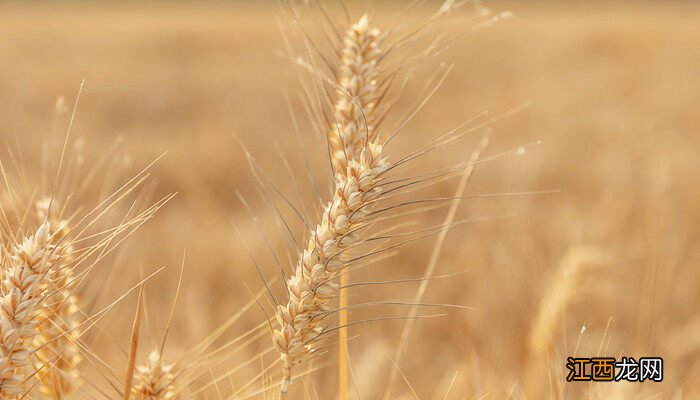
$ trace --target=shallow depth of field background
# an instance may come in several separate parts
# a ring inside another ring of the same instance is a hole
[[[413,123],[405,128],[389,156],[413,149],[485,109],[496,115],[528,102],[530,107],[495,125],[487,156],[541,140],[523,155],[488,163],[477,169],[468,194],[557,189],[559,194],[467,200],[458,215],[505,217],[454,228],[448,236],[437,273],[465,272],[457,276],[431,282],[425,302],[470,305],[474,310],[449,310],[446,317],[419,321],[400,368],[421,399],[441,398],[455,373],[457,377],[450,398],[539,398],[537,393],[559,396],[565,360],[579,342],[577,355],[595,356],[599,351],[612,356],[662,356],[666,359],[664,383],[563,385],[569,398],[692,398],[700,393],[700,268],[700,187],[697,180],[700,169],[700,8],[690,2],[512,2],[487,2],[494,11],[511,10],[518,16],[465,36],[425,67],[396,107],[398,117],[419,95],[431,70],[440,60],[455,65],[446,82]],[[237,190],[252,203],[273,247],[287,243],[261,204],[235,132],[273,179],[295,196],[275,145],[295,169],[309,210],[316,209],[285,95],[300,121],[312,171],[326,194],[329,184],[319,133],[309,131],[301,101],[298,73],[280,53],[283,43],[277,26],[278,8],[274,5],[208,3],[25,3],[0,3],[0,138],[3,147],[21,147],[25,169],[36,174],[42,143],[60,141],[70,113],[56,113],[56,100],[63,95],[69,109],[84,77],[87,87],[72,134],[84,138],[86,152],[95,153],[118,143],[116,153],[126,157],[127,176],[167,151],[152,171],[157,196],[180,192],[119,254],[118,272],[99,301],[114,299],[147,272],[167,266],[147,288],[148,323],[143,354],[162,337],[183,252],[187,248],[185,280],[166,356],[177,357],[248,301],[261,286],[248,252],[260,259],[269,278],[277,272],[250,216],[235,195]],[[540,303],[568,251],[583,245],[598,249],[604,257],[580,278],[544,362],[537,364],[527,350],[527,339]],[[351,328],[350,357],[360,399],[380,398],[403,321],[390,321]],[[352,276],[358,280],[404,279],[422,275],[434,238],[406,247],[398,256]],[[113,338],[95,337],[95,351],[116,363],[125,359],[118,348],[126,348],[134,300],[130,296],[103,324]],[[478,135],[418,164],[421,169],[439,168],[469,157]],[[416,284],[355,290],[350,301],[412,298]],[[318,393],[335,393],[335,365],[321,362],[312,379]],[[239,322],[229,338],[265,320],[256,306]],[[381,3],[374,13],[377,26],[389,22],[401,4]],[[353,319],[406,313],[406,307],[387,307],[350,314]],[[230,364],[248,358],[270,344],[265,338],[231,357]],[[225,385],[240,385],[263,368],[257,361]],[[444,210],[419,217],[420,226],[440,224]],[[450,196],[455,180],[438,184],[431,196]],[[468,7],[450,25],[457,30],[470,24]],[[396,397],[412,398],[405,382],[398,379]],[[362,7],[350,6],[354,19],[361,15]],[[99,272],[88,285],[101,284]],[[244,244],[232,223],[243,232]]]

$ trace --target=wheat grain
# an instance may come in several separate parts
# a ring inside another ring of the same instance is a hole
[[[358,230],[367,224],[368,202],[381,192],[376,180],[379,174],[387,168],[387,163],[382,157],[382,146],[371,142],[368,147],[360,153],[359,160],[349,160],[346,177],[338,180],[333,198],[324,208],[321,221],[310,235],[307,246],[301,255],[294,273],[287,282],[289,300],[285,306],[278,306],[276,315],[279,326],[273,333],[273,343],[280,353],[283,367],[283,379],[280,391],[281,397],[286,397],[291,379],[291,370],[293,366],[302,361],[314,352],[316,344],[324,330],[321,324],[329,309],[328,304],[336,295],[339,285],[332,281],[339,276],[343,268],[347,266],[341,256],[349,247],[361,241]]]

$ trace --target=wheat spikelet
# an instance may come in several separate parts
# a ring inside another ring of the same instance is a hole
[[[175,376],[172,370],[172,365],[164,364],[159,350],[153,350],[149,355],[147,363],[145,365],[137,367],[134,377],[134,384],[132,388],[132,397],[138,400],[166,400],[175,398]]]
[[[69,267],[73,257],[73,247],[71,243],[64,243],[68,230],[68,221],[60,220],[51,225],[57,227],[50,232],[49,243],[62,255],[61,260],[52,267],[48,274],[50,278],[45,289],[47,293],[54,293],[45,298],[42,309],[45,314],[45,318],[38,328],[38,333],[34,339],[34,344],[36,360],[35,367],[38,371],[39,385],[40,392],[47,397],[58,399],[74,390],[80,376],[78,366],[82,358],[76,342],[79,335],[78,331],[80,311],[77,296],[73,292],[75,280],[73,269]],[[50,216],[48,212],[49,199],[37,203],[37,212],[40,220],[47,220]]]
[[[341,63],[338,74],[338,84],[336,102],[333,108],[333,120],[331,125],[329,139],[331,150],[331,157],[335,173],[341,175],[346,172],[348,160],[356,158],[365,146],[373,140],[374,122],[373,115],[379,100],[378,75],[378,64],[381,53],[378,44],[380,30],[370,27],[368,15],[363,15],[347,32],[344,39]]]
[[[60,253],[56,251],[50,240],[50,223],[44,222],[34,234],[15,247],[11,256],[3,266],[2,294],[0,316],[0,399],[9,399],[24,393],[24,382],[27,377],[23,370],[30,365],[33,352],[32,339],[43,320],[42,302],[45,295],[45,289],[50,281],[49,271],[58,260]]]
[[[276,315],[279,326],[273,333],[273,343],[280,353],[283,367],[283,380],[280,390],[280,397],[286,397],[291,379],[291,370],[293,366],[302,361],[314,352],[316,343],[325,329],[321,324],[329,309],[328,304],[336,295],[339,285],[332,281],[339,276],[342,269],[346,266],[341,256],[350,246],[359,243],[362,239],[358,234],[358,230],[367,224],[369,201],[376,197],[381,191],[377,184],[377,176],[387,168],[387,163],[382,157],[382,146],[371,142],[368,147],[360,153],[359,160],[352,160],[348,163],[346,178],[338,180],[333,198],[324,208],[321,221],[310,235],[307,246],[297,264],[294,275],[287,281],[289,300],[285,306],[278,306]]]

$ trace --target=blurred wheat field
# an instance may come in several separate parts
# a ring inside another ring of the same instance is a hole
[[[498,115],[526,103],[530,106],[494,125],[486,157],[541,140],[521,155],[479,165],[467,187],[467,195],[556,189],[559,193],[463,200],[458,218],[489,216],[488,220],[450,229],[437,268],[437,274],[460,274],[430,281],[425,302],[469,306],[471,310],[448,309],[444,317],[418,321],[403,361],[391,360],[404,322],[391,320],[352,327],[349,349],[353,385],[350,398],[381,399],[390,370],[399,367],[403,375],[394,386],[394,398],[448,399],[517,398],[627,398],[692,399],[700,394],[700,277],[698,243],[700,239],[700,189],[697,184],[700,117],[700,7],[690,2],[487,2],[494,11],[511,10],[516,16],[462,37],[423,68],[394,108],[409,108],[440,61],[455,65],[444,84],[397,139],[396,148],[409,151],[484,110]],[[285,192],[295,192],[279,154],[287,155],[293,171],[307,171],[289,111],[300,120],[306,150],[321,143],[305,119],[298,73],[280,51],[285,47],[278,27],[279,9],[275,4],[201,2],[109,3],[5,3],[0,4],[0,135],[4,165],[14,165],[18,153],[28,180],[50,182],[38,161],[43,153],[59,153],[75,96],[83,78],[87,85],[71,132],[85,142],[86,168],[103,149],[113,148],[129,176],[167,151],[151,170],[154,199],[178,192],[114,257],[112,274],[96,275],[81,289],[104,307],[162,265],[166,268],[147,284],[140,362],[144,362],[151,348],[160,344],[178,283],[178,271],[186,248],[184,280],[170,331],[167,355],[173,358],[191,348],[244,305],[263,287],[251,259],[267,252],[267,244],[258,237],[262,228],[274,248],[286,245],[272,217],[263,214],[256,183],[234,133]],[[661,356],[665,361],[663,383],[564,383],[566,356]],[[136,296],[128,296],[101,323],[91,347],[118,371],[124,370]],[[408,245],[398,255],[351,277],[358,281],[413,279],[421,276],[435,241],[433,237]],[[264,369],[266,357],[255,357],[271,343],[266,336],[240,350],[216,368],[228,371],[252,357],[253,361],[198,399],[236,391]],[[303,382],[310,391],[303,398],[338,398],[333,350]],[[567,297],[544,350],[533,354],[532,332],[543,304],[558,296]],[[476,135],[420,162],[423,169],[441,168],[446,160],[467,160],[480,137]],[[351,294],[350,303],[383,299],[411,300],[417,284],[391,285],[388,295],[368,286]],[[229,339],[265,321],[265,314],[255,305],[235,325]],[[331,185],[322,153],[309,158],[309,167],[325,194]],[[372,7],[376,25],[390,24],[401,4],[384,1]],[[353,320],[406,313],[405,307],[387,306],[381,309],[352,311]],[[441,224],[445,209],[420,214],[420,226]],[[456,180],[437,184],[431,196],[452,196]],[[469,7],[449,25],[455,31],[470,23]],[[316,205],[309,181],[301,179],[306,203]],[[238,199],[237,192],[251,201],[259,226]],[[364,10],[364,4],[349,3],[349,12],[356,20]],[[272,278],[277,268],[263,255],[263,271]],[[579,255],[590,249],[597,255],[578,264]]]

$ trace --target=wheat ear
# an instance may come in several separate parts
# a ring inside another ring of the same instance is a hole
[[[0,393],[0,399],[9,399],[24,393],[24,383],[27,378],[23,370],[31,364],[31,357],[34,353],[33,340],[39,326],[43,321],[44,312],[42,308],[46,288],[50,283],[50,270],[61,255],[50,242],[50,224],[45,221],[36,232],[14,248],[11,256],[6,259],[2,269],[3,276],[0,315]]]
[[[347,160],[355,159],[360,151],[372,137],[374,129],[374,112],[378,103],[378,65],[380,52],[378,42],[380,31],[375,28],[370,28],[369,17],[365,14],[347,30],[343,43],[342,57],[338,75],[337,99],[332,110],[334,120],[329,132],[329,141],[331,148],[331,159],[337,179],[343,179],[347,169]],[[338,319],[340,328],[338,334],[339,339],[338,356],[339,391],[342,400],[347,400],[348,384],[348,351],[347,347],[348,333],[348,294],[346,288],[351,281],[347,272],[340,276],[339,307]]]
[[[76,342],[79,336],[77,329],[80,324],[80,312],[77,295],[73,291],[75,287],[75,277],[70,264],[73,259],[73,246],[65,241],[68,231],[68,222],[62,220],[50,225],[57,227],[50,232],[49,242],[61,256],[60,262],[54,264],[48,274],[50,278],[45,289],[47,296],[44,300],[42,310],[45,314],[44,320],[38,327],[38,332],[34,338],[34,344],[36,360],[35,366],[39,380],[39,391],[48,398],[60,399],[63,395],[71,393],[76,387],[80,377],[78,366],[82,358]],[[48,207],[49,201],[42,201],[37,206],[39,220],[45,220],[49,218]]]
[[[134,377],[134,384],[132,387],[132,397],[138,400],[166,400],[175,398],[175,376],[172,370],[172,365],[166,365],[163,361],[159,350],[155,349],[149,354],[147,364],[137,367]]]
[[[578,286],[587,266],[599,262],[602,256],[598,249],[586,246],[575,246],[568,250],[566,254],[562,259],[559,269],[552,281],[552,285],[541,300],[537,314],[528,340],[528,344],[531,360],[539,360],[551,347],[556,327],[558,322],[577,291]]]
[[[356,158],[365,146],[374,139],[374,112],[378,104],[379,98],[378,78],[379,74],[378,64],[381,54],[378,43],[380,30],[370,27],[368,15],[363,15],[346,33],[343,44],[341,64],[338,73],[337,97],[333,109],[333,120],[331,126],[329,139],[331,150],[331,157],[335,173],[341,175],[347,171],[347,161]]]
[[[339,285],[334,282],[346,265],[342,256],[349,247],[362,241],[360,230],[368,224],[368,214],[372,200],[381,193],[377,178],[387,167],[387,163],[382,157],[382,146],[376,143],[371,143],[360,154],[359,160],[349,160],[345,176],[336,182],[336,188],[332,199],[324,208],[320,222],[312,232],[296,266],[295,273],[286,281],[289,299],[287,304],[278,306],[276,316],[279,327],[273,331],[273,343],[280,353],[283,370],[283,378],[280,390],[280,398],[286,398],[291,381],[292,367],[311,355],[317,348],[317,344],[324,331],[323,320],[330,313],[328,303],[336,297]]]

